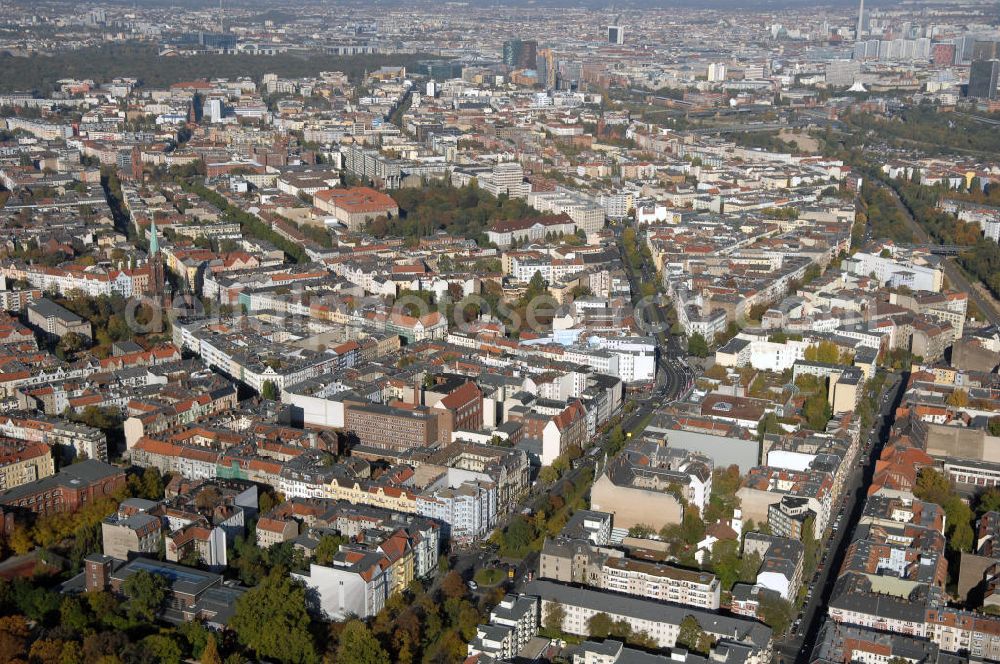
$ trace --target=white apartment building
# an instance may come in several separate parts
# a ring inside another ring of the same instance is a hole
[[[732,640],[741,642],[749,648],[745,662],[749,664],[763,664],[771,660],[771,629],[757,621],[723,615],[688,606],[678,606],[584,588],[580,588],[544,580],[531,582],[525,587],[524,594],[537,597],[541,600],[541,619],[543,623],[555,605],[561,606],[565,614],[561,627],[566,633],[589,636],[589,619],[598,614],[606,614],[612,621],[625,620],[631,627],[633,632],[645,632],[661,648],[672,648],[676,646],[681,624],[685,617],[692,616],[707,634],[722,641]]]
[[[600,588],[635,596],[698,607],[708,610],[718,610],[720,605],[721,585],[715,575],[705,572],[691,571],[668,565],[621,557],[609,557],[601,568]]]
[[[913,290],[940,292],[943,285],[943,272],[940,268],[914,264],[910,261],[903,261],[888,257],[862,252],[858,252],[843,262],[843,268],[850,273],[859,276],[874,276],[883,287],[895,288],[905,286]]]
[[[527,198],[529,205],[543,212],[549,212],[555,214],[565,213],[573,220],[577,227],[589,234],[597,232],[604,226],[605,216],[604,208],[586,195],[561,187],[557,187],[556,191],[530,193]]]
[[[352,615],[364,619],[374,616],[383,608],[388,595],[388,571],[383,566],[384,557],[378,552],[363,553],[351,551],[340,551],[330,567],[311,564],[309,574],[292,574],[293,578],[302,582],[316,593],[319,599],[319,608],[330,620],[342,620]]]
[[[478,626],[476,638],[468,644],[468,656],[483,654],[502,660],[512,659],[537,634],[539,614],[539,601],[534,597],[506,595],[496,607],[491,611],[489,623]]]

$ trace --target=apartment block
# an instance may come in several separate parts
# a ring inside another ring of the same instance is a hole
[[[53,475],[56,471],[51,449],[48,445],[41,443],[30,443],[14,440],[0,440],[0,491],[4,491],[25,485]]]

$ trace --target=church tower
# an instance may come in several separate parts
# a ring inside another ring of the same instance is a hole
[[[162,255],[159,249],[158,236],[155,220],[151,220],[150,229],[149,258],[150,272],[150,277],[149,290],[155,296],[164,296],[165,281]]]

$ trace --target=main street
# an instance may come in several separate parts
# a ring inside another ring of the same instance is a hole
[[[628,279],[634,302],[642,305],[637,307],[635,312],[637,324],[658,340],[658,363],[659,367],[657,385],[663,389],[657,391],[664,402],[679,399],[690,387],[693,380],[693,373],[686,363],[686,352],[675,335],[670,332],[670,320],[662,301],[663,296],[659,293],[645,302],[641,296],[641,283],[658,284],[658,276],[654,267],[644,260],[641,266],[639,276],[635,273],[628,259],[622,241],[622,232],[625,225],[616,225],[614,230],[618,243],[620,257]]]
[[[852,541],[853,531],[861,516],[867,495],[867,489],[872,480],[875,464],[888,437],[892,425],[894,412],[901,399],[906,383],[906,375],[888,374],[887,384],[879,398],[879,407],[873,427],[862,439],[859,457],[865,461],[863,467],[855,464],[834,522],[835,528],[825,546],[821,544],[822,556],[818,563],[818,571],[812,579],[803,579],[803,585],[809,589],[810,595],[799,615],[801,622],[795,632],[775,644],[774,661],[778,664],[808,664],[821,624],[848,547]]]
[[[628,412],[623,412],[619,424],[628,437],[637,437],[659,405],[679,398],[689,389],[693,380],[693,373],[684,360],[686,354],[677,337],[669,333],[669,320],[658,294],[653,302],[637,311],[640,325],[645,326],[658,341],[658,371],[653,389],[630,397],[634,407]],[[564,476],[549,488],[538,481],[533,482],[528,494],[519,502],[519,510],[498,521],[497,530],[503,530],[516,513],[534,514],[547,506],[550,495],[561,495],[568,483],[576,484],[588,468],[597,476],[607,462],[610,449],[610,432],[613,427],[608,427]],[[512,588],[515,592],[521,589],[538,567],[538,552],[533,552],[519,560],[500,560],[495,545],[485,543],[478,548],[460,550],[452,553],[450,566],[467,581],[471,580],[477,569],[503,563],[514,568]],[[641,293],[639,280],[627,260],[621,242],[621,226],[616,226],[615,231],[619,241],[619,250],[634,299]],[[650,265],[644,262],[641,268],[641,279],[647,283],[656,283],[657,275]],[[478,592],[487,592],[488,588],[480,588]]]
[[[592,469],[595,478],[604,468],[610,449],[610,432],[613,427],[609,427],[604,433],[600,434],[587,451],[564,476],[549,487],[537,481],[531,486],[528,494],[519,503],[520,510],[533,514],[547,507],[549,495],[562,495],[568,483],[576,484],[583,476],[587,469]],[[477,569],[500,563],[495,545],[485,543],[478,548],[466,549],[453,553],[450,568],[456,571],[467,581],[471,580]],[[651,415],[664,397],[663,387],[641,400],[636,400],[634,409],[627,413],[623,413],[619,425],[627,436],[635,437],[639,435]],[[513,590],[518,592],[528,580],[529,573],[538,572],[538,552],[533,552],[519,560],[502,560],[504,564],[514,567]],[[498,522],[497,528],[502,530],[514,515],[512,514]],[[485,592],[486,588],[478,590]]]

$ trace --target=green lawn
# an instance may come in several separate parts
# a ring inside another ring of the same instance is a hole
[[[481,586],[493,586],[498,584],[506,578],[506,571],[501,569],[489,568],[483,568],[477,570],[474,575],[474,579],[477,584]]]

